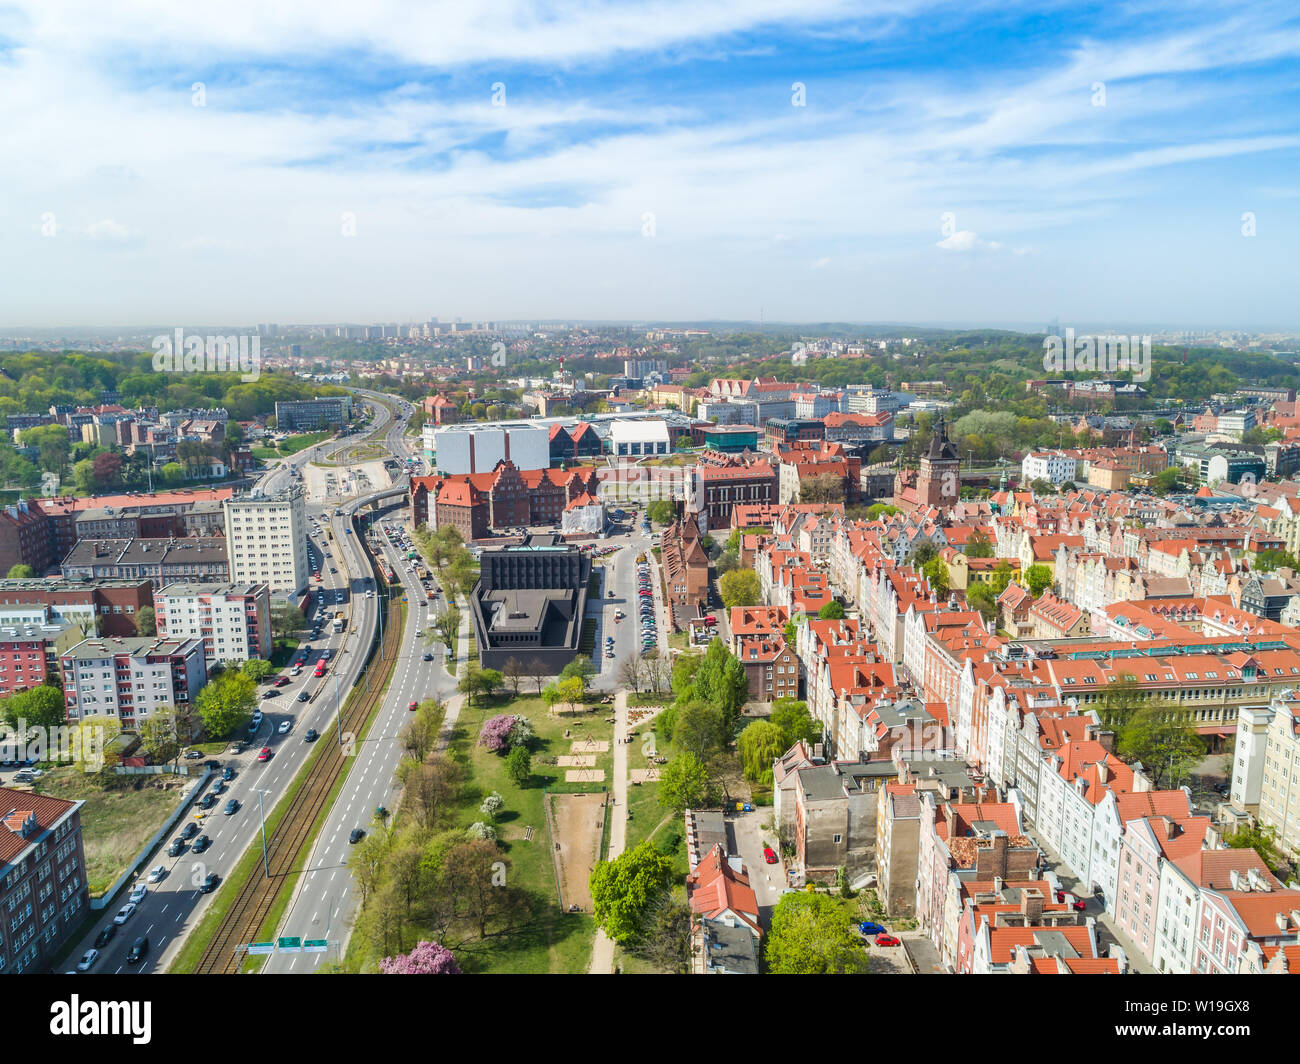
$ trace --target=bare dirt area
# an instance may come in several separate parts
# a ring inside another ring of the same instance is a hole
[[[589,913],[593,910],[589,881],[590,874],[599,858],[606,808],[606,795],[602,793],[587,794],[553,794],[547,796],[547,811],[552,833],[552,856],[556,866],[562,910],[568,911],[576,904],[580,912]]]

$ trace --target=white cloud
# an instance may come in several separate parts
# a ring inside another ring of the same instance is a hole
[[[92,240],[119,242],[128,240],[133,236],[127,227],[110,218],[93,222],[84,229],[84,234]]]

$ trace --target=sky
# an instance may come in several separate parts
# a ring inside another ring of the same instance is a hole
[[[0,326],[417,321],[428,319],[879,321],[982,324],[1014,322],[1292,331],[1300,329],[1300,7],[1286,2],[1026,4],[1005,0],[646,0],[639,2],[225,0],[221,3],[0,1]]]

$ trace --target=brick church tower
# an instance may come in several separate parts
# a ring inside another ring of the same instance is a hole
[[[921,458],[916,492],[919,502],[924,505],[943,507],[955,505],[959,501],[960,483],[960,456],[948,437],[944,417],[940,415],[938,425],[926,452]]]

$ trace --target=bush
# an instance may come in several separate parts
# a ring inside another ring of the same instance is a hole
[[[479,839],[492,842],[496,841],[497,835],[495,828],[490,825],[480,821],[473,824],[466,830],[466,836],[472,839]]]

